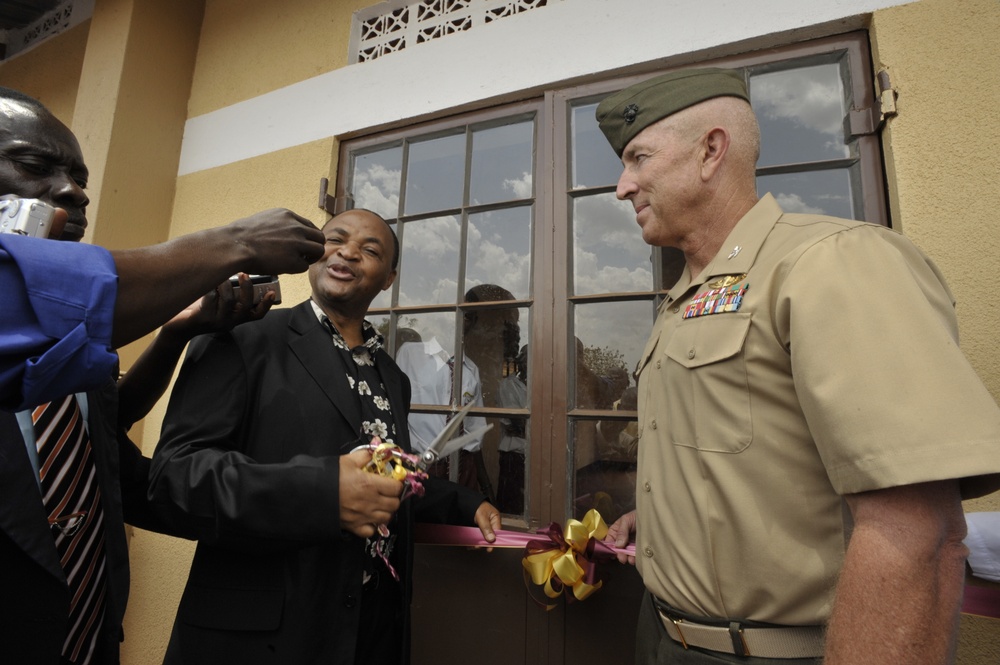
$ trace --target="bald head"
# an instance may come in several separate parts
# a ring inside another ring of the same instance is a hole
[[[80,240],[88,223],[85,211],[89,201],[85,191],[89,175],[79,143],[73,133],[38,101],[15,90],[0,87],[0,186],[0,195],[12,195],[17,197],[38,199],[48,204],[66,211],[69,218],[61,237],[65,240]]]
[[[671,132],[686,141],[696,141],[715,128],[722,128],[730,136],[726,157],[727,169],[738,181],[754,183],[756,165],[760,152],[760,130],[756,117],[749,103],[737,97],[719,97],[705,101],[681,111],[659,121],[662,129]]]

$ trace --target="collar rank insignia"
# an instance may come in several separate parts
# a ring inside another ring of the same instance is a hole
[[[710,290],[696,295],[686,307],[683,315],[683,319],[693,318],[702,316],[727,312],[734,312],[740,309],[745,294],[749,287],[749,284],[729,282],[719,286],[714,286],[736,276],[735,282],[742,280],[746,275],[728,276],[709,284]]]

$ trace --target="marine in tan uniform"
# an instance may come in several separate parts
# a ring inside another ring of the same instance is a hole
[[[997,488],[1000,469],[1000,410],[959,349],[952,295],[933,263],[902,235],[879,226],[823,216],[785,214],[770,194],[758,199],[754,176],[760,136],[741,74],[723,70],[686,70],[645,81],[604,99],[596,111],[602,130],[625,165],[616,194],[632,202],[646,243],[682,249],[687,270],[665,299],[638,367],[639,454],[636,513],[613,524],[611,537],[621,540],[636,526],[636,562],[649,593],[643,601],[637,643],[637,663],[802,662],[889,664],[947,663],[952,656],[963,582],[965,524],[960,500]]]

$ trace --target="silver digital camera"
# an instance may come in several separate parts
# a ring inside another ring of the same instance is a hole
[[[276,275],[249,275],[250,280],[253,287],[253,304],[256,305],[268,291],[274,292],[276,297],[273,304],[281,304],[281,297],[280,284]],[[229,279],[233,289],[239,289],[239,284],[238,277],[234,275]]]
[[[0,199],[0,233],[10,233],[27,236],[46,238],[50,236],[55,208],[37,199]]]

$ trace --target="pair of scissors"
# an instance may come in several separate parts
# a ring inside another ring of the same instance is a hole
[[[400,501],[414,495],[423,495],[422,479],[428,478],[428,469],[436,462],[459,450],[469,441],[479,438],[494,426],[490,424],[453,438],[454,434],[460,430],[463,420],[475,404],[470,403],[455,414],[433,440],[427,450],[418,456],[405,453],[395,445],[383,452],[399,466],[391,467],[400,473],[404,486]],[[359,446],[353,450],[365,449],[373,452],[373,458],[365,468],[378,474],[381,468],[374,455],[379,448],[373,444],[368,446]],[[390,532],[385,524],[379,524],[376,528],[378,533],[387,538]]]
[[[422,471],[427,472],[430,467],[438,461],[461,449],[465,445],[472,440],[481,439],[484,434],[492,428],[493,424],[488,424],[483,427],[473,430],[452,438],[460,429],[465,418],[474,405],[470,402],[454,415],[446,424],[423,453],[419,457],[417,465]]]

